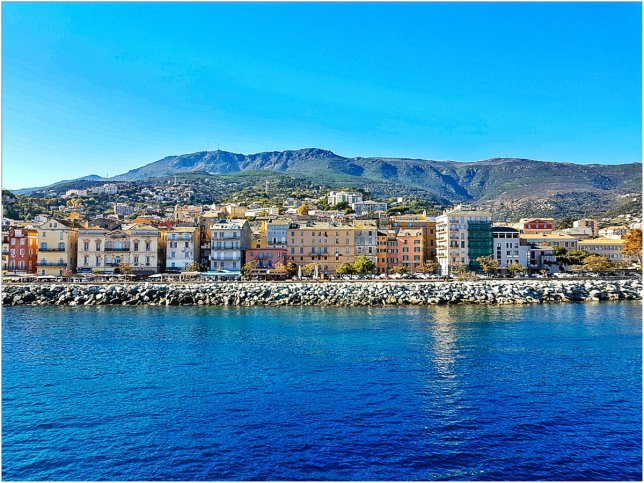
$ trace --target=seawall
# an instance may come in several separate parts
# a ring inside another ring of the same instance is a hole
[[[291,283],[265,282],[186,284],[153,284],[145,283],[101,285],[55,284],[5,285],[2,291],[2,306],[23,305],[186,305],[241,306],[269,305],[274,306],[297,306],[301,305],[322,306],[430,305],[439,304],[522,304],[642,299],[642,284],[640,280],[625,280],[532,280],[528,281],[494,280],[467,282],[349,282],[326,283],[314,282]]]

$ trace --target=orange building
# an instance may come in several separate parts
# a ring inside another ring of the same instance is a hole
[[[38,232],[32,227],[13,227],[9,229],[9,247],[8,270],[14,272],[36,273],[36,268],[38,252]]]
[[[436,260],[436,222],[434,218],[429,217],[424,214],[412,214],[410,215],[402,215],[392,217],[391,224],[391,228],[397,232],[402,229],[417,229],[422,230],[424,241],[424,260]]]
[[[390,273],[392,268],[401,266],[406,268],[408,273],[414,273],[424,264],[425,258],[425,241],[423,229],[418,228],[414,229],[400,229],[397,233],[393,230],[378,233],[377,264],[377,269],[378,273]]]

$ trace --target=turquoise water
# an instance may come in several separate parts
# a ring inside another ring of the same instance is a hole
[[[344,480],[495,479],[618,480],[642,478],[641,302],[514,307],[289,308],[116,307],[9,307],[3,309],[3,410],[2,473],[6,480],[210,480],[271,479]]]

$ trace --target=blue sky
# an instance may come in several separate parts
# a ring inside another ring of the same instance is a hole
[[[466,161],[507,156],[557,161],[616,163],[641,161],[642,125],[641,3],[393,3],[389,4],[109,3],[2,3],[2,63],[3,85],[2,128],[3,186],[11,188],[34,186],[90,174],[115,175],[169,155],[218,149],[244,153],[310,147],[326,148],[344,156],[393,156]]]

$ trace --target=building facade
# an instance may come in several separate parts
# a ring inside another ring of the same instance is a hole
[[[516,263],[527,269],[529,265],[529,246],[520,244],[520,234],[517,229],[509,227],[502,227],[496,226],[492,228],[493,244],[494,251],[493,252],[494,257],[499,263],[499,270],[505,270],[509,264]]]
[[[629,232],[629,228],[625,226],[610,226],[599,230],[599,234],[602,238],[613,239],[621,239]]]
[[[592,239],[580,241],[578,245],[579,249],[590,253],[603,256],[614,262],[622,262],[629,266],[633,262],[637,261],[637,257],[624,255],[623,251],[625,242],[623,239],[607,238],[598,238],[596,239]]]
[[[573,222],[573,228],[587,228],[591,230],[590,233],[592,237],[597,237],[599,233],[599,228],[597,220],[585,218]]]
[[[244,264],[244,252],[250,248],[251,240],[251,231],[248,221],[244,220],[221,220],[212,224],[210,228],[211,235],[210,256],[210,269],[214,271],[219,270],[225,270],[235,272],[239,272]]]
[[[521,233],[528,234],[547,234],[552,233],[554,228],[554,224],[555,220],[552,218],[522,218],[519,222],[519,229]]]
[[[522,243],[530,245],[549,246],[564,248],[569,251],[577,250],[578,242],[577,238],[569,235],[561,234],[521,234],[520,237]]]
[[[437,250],[437,259],[443,275],[451,275],[455,268],[463,268],[467,270],[480,270],[480,265],[475,259],[479,257],[492,255],[493,248],[491,215],[487,212],[477,210],[468,206],[459,205],[453,209],[447,210],[436,218]]]
[[[257,262],[257,269],[265,269],[269,270],[274,268],[277,264],[286,265],[287,263],[287,248],[268,248],[256,249],[252,248],[247,250],[245,256],[245,263],[253,262],[253,261]]]
[[[355,228],[333,222],[304,225],[294,223],[289,228],[287,237],[288,253],[288,261],[300,266],[311,264],[318,264],[318,273],[327,276],[333,275],[340,263],[353,263],[355,259]]]
[[[37,271],[38,275],[63,276],[67,270],[72,273],[76,272],[77,254],[77,243],[78,231],[73,224],[67,221],[51,218],[37,226],[38,238],[38,250]]]
[[[436,219],[425,215],[426,214],[416,214],[414,215],[402,215],[392,217],[390,224],[395,231],[399,231],[401,229],[421,229],[423,233],[425,250],[424,254],[424,258],[426,261],[435,260],[437,255],[436,250]]]
[[[166,259],[165,266],[167,271],[185,271],[195,264],[199,267],[200,261],[199,253],[200,241],[200,231],[198,226],[176,226],[171,228],[167,231],[166,242]]]
[[[347,203],[351,205],[355,203],[359,203],[363,201],[363,194],[359,192],[341,191],[331,191],[327,197],[327,201],[330,206],[334,206],[341,203]]]
[[[377,212],[386,212],[388,208],[387,203],[372,201],[364,201],[360,202],[356,202],[351,204],[351,206],[357,216],[361,216],[366,215]]]
[[[24,227],[11,227],[8,233],[9,249],[8,266],[8,270],[12,272],[29,273],[36,273],[37,256],[38,256],[38,231],[29,225]]]
[[[355,257],[364,256],[370,259],[375,265],[377,261],[377,223],[372,220],[356,220],[353,225],[355,240]]]
[[[132,274],[139,276],[151,275],[162,271],[165,257],[165,233],[150,225],[124,225],[120,229],[112,230],[97,228],[80,229],[78,235],[77,272],[82,273],[89,273],[95,271],[105,274],[113,274],[118,273],[119,264],[123,263],[129,266]]]

